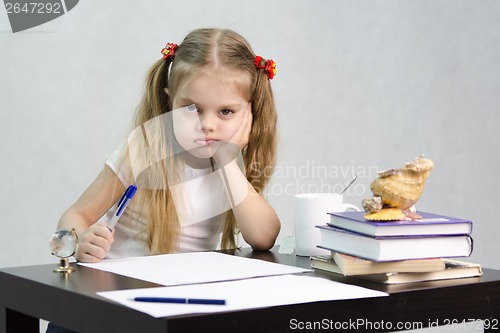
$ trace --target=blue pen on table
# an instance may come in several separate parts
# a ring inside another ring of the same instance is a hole
[[[136,297],[131,300],[139,302],[165,303],[188,304],[192,304],[215,305],[225,305],[227,301],[220,299],[209,299],[187,298],[182,298],[160,297]]]
[[[108,219],[107,224],[108,230],[112,231],[129,202],[133,197],[137,191],[137,187],[134,185],[130,185],[125,192],[121,198],[118,202],[116,211],[115,212],[112,217]]]

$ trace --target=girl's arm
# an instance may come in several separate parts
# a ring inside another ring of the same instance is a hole
[[[223,145],[214,156],[216,164],[222,168],[218,171],[222,173],[229,195],[235,203],[233,210],[237,224],[245,241],[255,250],[268,250],[273,247],[281,227],[281,223],[276,213],[263,196],[259,195],[248,181],[238,166],[235,160],[235,147],[242,149],[247,145],[252,123],[251,107],[249,103],[240,128],[227,145]]]
[[[280,221],[274,209],[272,208],[264,197],[258,194],[248,181],[240,169],[235,161],[225,166],[220,172],[224,172],[225,174],[227,188],[230,194],[236,202],[233,211],[239,228],[245,241],[255,250],[268,250],[273,247],[281,227]]]
[[[103,259],[110,248],[113,241],[114,232],[110,232],[105,223],[102,222],[96,223],[113,205],[120,197],[126,189],[109,167],[105,166],[101,172],[93,182],[84,192],[81,196],[61,217],[58,224],[58,229],[75,229],[79,239],[75,257],[78,261],[87,262],[97,262]]]

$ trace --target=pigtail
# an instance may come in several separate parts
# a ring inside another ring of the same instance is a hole
[[[262,70],[257,73],[254,92],[252,97],[253,113],[253,123],[248,145],[245,152],[245,165],[247,173],[247,179],[258,193],[262,193],[269,181],[271,176],[270,170],[274,169],[276,157],[277,141],[276,133],[277,119],[273,94],[268,76]]]
[[[167,168],[164,164],[172,161],[163,161],[150,167],[147,180],[140,180],[149,186],[139,186],[136,200],[144,209],[149,221],[147,228],[147,244],[151,254],[158,254],[175,252],[177,245],[180,227],[179,220],[168,184],[166,169],[172,170],[171,166]],[[144,125],[147,121],[149,125],[160,126],[159,130],[155,131],[155,135],[163,135],[162,124],[159,116],[171,110],[172,102],[165,89],[169,87],[169,68],[173,59],[169,58],[165,60],[161,59],[154,63],[146,75],[144,92],[135,120],[135,127],[141,129],[144,141],[148,149],[144,153],[143,159],[160,160],[149,155],[158,153],[159,147],[151,147]],[[158,123],[150,123],[153,119],[158,119]],[[158,142],[165,142],[159,137]]]

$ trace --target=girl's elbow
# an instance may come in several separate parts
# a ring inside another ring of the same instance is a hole
[[[280,230],[279,223],[278,226],[271,234],[263,235],[253,240],[254,241],[250,244],[253,250],[258,251],[267,251],[271,249],[275,244],[278,235]]]
[[[275,244],[275,240],[270,241],[268,240],[257,240],[251,244],[252,249],[255,251],[267,251],[271,249],[274,245]]]

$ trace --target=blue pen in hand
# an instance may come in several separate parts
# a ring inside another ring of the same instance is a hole
[[[125,192],[119,201],[117,205],[117,208],[115,212],[112,217],[108,219],[107,224],[108,230],[112,231],[126,207],[129,202],[133,197],[137,191],[137,187],[134,185],[130,185]]]

